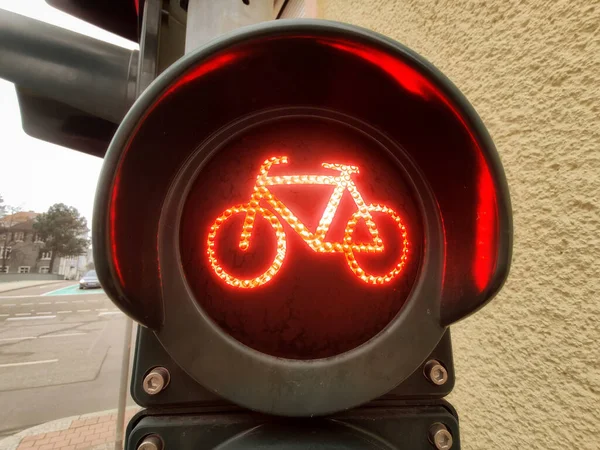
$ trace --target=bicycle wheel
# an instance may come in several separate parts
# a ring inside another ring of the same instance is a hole
[[[399,215],[390,208],[382,205],[368,205],[367,208],[370,213],[377,212],[389,215],[397,225],[401,237],[402,245],[402,249],[400,259],[390,271],[382,275],[376,275],[367,273],[359,264],[355,257],[355,253],[366,252],[372,252],[367,245],[354,243],[352,237],[356,226],[362,217],[360,212],[354,213],[347,224],[345,231],[345,241],[343,247],[345,256],[349,267],[356,276],[367,284],[382,285],[388,283],[401,273],[405,266],[408,259],[409,251],[409,244],[407,231]]]
[[[207,240],[207,253],[210,265],[217,276],[229,285],[237,288],[246,289],[250,289],[258,287],[267,283],[274,277],[281,268],[286,252],[286,239],[283,227],[277,216],[267,209],[260,207],[256,208],[256,220],[260,217],[268,221],[276,235],[277,243],[277,248],[274,260],[264,273],[253,278],[242,279],[234,276],[226,272],[217,258],[215,245],[217,234],[225,222],[240,213],[246,214],[250,207],[249,204],[244,204],[235,206],[224,211],[220,216],[216,218],[214,223],[211,225]]]

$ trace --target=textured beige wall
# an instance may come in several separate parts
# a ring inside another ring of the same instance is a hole
[[[500,295],[481,312],[453,327],[458,382],[451,399],[460,413],[464,449],[600,449],[600,195],[600,2],[596,0],[469,1],[379,0],[320,0],[319,11],[323,18],[356,24],[389,35],[420,53],[452,79],[476,108],[494,139],[505,166],[514,208],[515,247],[510,278]]]

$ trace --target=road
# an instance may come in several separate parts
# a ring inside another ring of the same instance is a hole
[[[64,417],[115,408],[117,404],[125,324],[125,317],[110,301],[101,289],[81,290],[72,282],[26,288],[0,294],[0,406],[0,436],[9,435],[24,428]]]

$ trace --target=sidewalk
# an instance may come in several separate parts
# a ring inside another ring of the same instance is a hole
[[[0,440],[0,450],[114,450],[117,410],[111,410],[71,417],[57,420],[24,430],[12,436]],[[126,423],[141,408],[137,406],[127,408],[125,416]]]
[[[0,282],[0,293],[31,287],[46,285],[49,285],[62,282],[66,280],[25,280],[21,281],[16,281]]]

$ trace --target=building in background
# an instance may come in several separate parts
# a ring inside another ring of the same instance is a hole
[[[33,211],[21,211],[13,214],[6,215],[0,218],[0,229],[5,228],[9,228],[15,225],[34,219],[40,214]]]
[[[86,272],[94,268],[91,246],[88,248],[85,254],[77,256],[56,258],[52,268],[50,264],[52,259],[52,252],[44,250],[44,243],[38,236],[33,227],[34,220],[40,214],[29,210],[28,212],[19,212],[5,216],[0,221],[0,274],[53,274],[62,275],[65,279],[74,280],[78,279]],[[89,232],[80,237],[88,239]]]
[[[22,213],[28,216],[19,216],[18,220],[25,217],[31,217],[14,224],[7,228],[0,229],[0,273],[28,274],[33,273],[45,274],[52,273],[50,266],[51,256],[51,252],[44,251],[44,242],[40,240],[33,228],[33,224],[37,213],[30,213]]]

